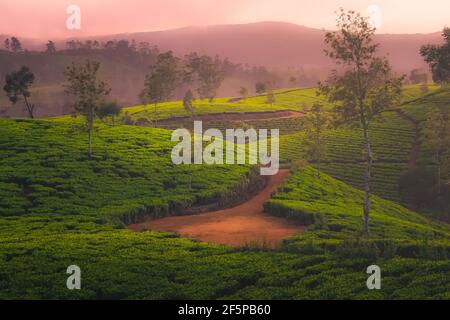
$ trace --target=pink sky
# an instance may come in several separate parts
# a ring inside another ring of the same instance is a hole
[[[284,21],[317,28],[333,28],[335,20],[334,11],[341,7],[354,9],[364,13],[370,4],[378,5],[381,11],[381,26],[380,33],[426,33],[440,31],[446,24],[450,26],[450,9],[449,0],[290,0],[122,0],[6,0],[0,0],[0,34],[12,34],[23,37],[55,38],[159,30],[195,25],[230,24],[263,21]],[[69,31],[66,27],[66,8],[71,4],[79,5],[81,12],[81,30]]]

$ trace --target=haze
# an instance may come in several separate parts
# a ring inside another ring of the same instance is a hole
[[[448,22],[450,15],[450,7],[447,0],[336,0],[317,0],[313,1],[297,0],[155,0],[131,0],[127,1],[111,0],[72,0],[42,0],[38,1],[24,0],[7,1],[0,0],[0,33],[30,38],[71,37],[163,30],[195,25],[230,24],[264,21],[284,21],[315,28],[333,28],[335,23],[335,12],[339,7],[350,8],[366,13],[367,7],[374,4],[380,8],[382,18],[379,33],[428,33],[440,31]],[[71,4],[77,4],[81,9],[81,29],[73,31],[66,29],[67,7]]]

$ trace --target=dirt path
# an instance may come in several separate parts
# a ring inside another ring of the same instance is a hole
[[[156,230],[161,231],[176,232],[182,236],[207,242],[225,244],[233,246],[242,246],[247,244],[266,245],[272,247],[278,246],[282,240],[297,233],[304,231],[305,227],[291,223],[285,219],[268,215],[263,212],[263,203],[269,199],[272,192],[276,191],[277,187],[286,180],[289,174],[289,170],[280,170],[278,174],[270,178],[267,186],[255,196],[246,202],[233,208],[200,214],[185,216],[176,216],[164,218],[156,220],[148,220],[141,223],[127,226],[133,231]]]

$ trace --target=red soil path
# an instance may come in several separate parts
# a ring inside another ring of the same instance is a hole
[[[285,219],[268,215],[263,212],[263,203],[268,200],[277,187],[286,180],[289,174],[289,170],[280,170],[277,175],[271,176],[265,188],[252,198],[244,203],[233,208],[200,214],[185,216],[175,216],[154,220],[147,220],[141,223],[127,226],[134,231],[154,230],[172,232],[176,232],[181,236],[203,241],[207,242],[225,244],[233,246],[254,245],[265,245],[271,247],[275,247],[279,245],[283,239],[304,231],[305,227],[291,223]]]

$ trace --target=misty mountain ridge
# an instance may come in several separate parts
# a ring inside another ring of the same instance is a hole
[[[158,46],[161,51],[171,50],[177,55],[182,55],[192,52],[210,55],[218,55],[229,60],[252,66],[264,65],[268,68],[333,68],[333,62],[322,53],[325,48],[324,37],[326,30],[312,28],[291,23],[267,21],[253,23],[186,27],[161,31],[140,32],[54,40],[60,50],[64,47],[66,41],[74,39],[82,40],[93,39],[100,41],[106,41],[114,39],[133,39],[139,42],[146,42]],[[387,54],[395,70],[399,72],[407,72],[415,68],[426,68],[426,65],[419,54],[419,50],[422,45],[430,43],[434,44],[442,42],[440,32],[426,34],[376,34],[375,41],[380,43],[380,54]],[[35,39],[22,39],[24,47],[30,50],[43,49],[46,40],[39,41]],[[0,35],[0,39],[5,37]]]

